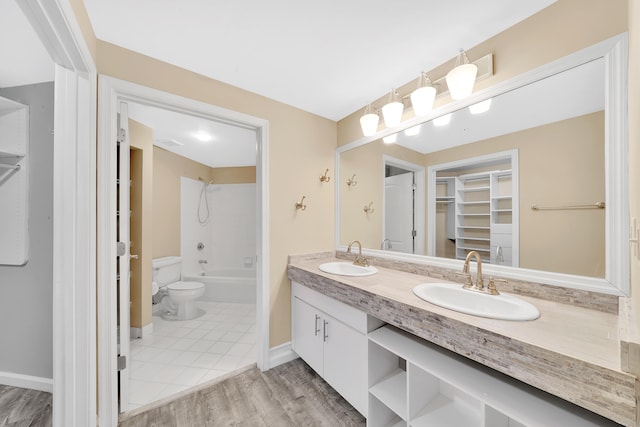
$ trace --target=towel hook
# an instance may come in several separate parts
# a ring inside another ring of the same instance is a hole
[[[357,181],[355,181],[355,178],[356,174],[353,174],[353,176],[351,178],[347,179],[346,184],[351,187],[355,187],[357,185]]]
[[[370,214],[374,212],[374,208],[372,206],[373,202],[370,202],[369,205],[365,205],[363,209],[365,213]]]
[[[302,198],[299,203],[298,201],[295,205],[295,208],[298,209],[305,211],[307,207],[304,203],[305,196],[302,196]]]
[[[331,178],[328,176],[327,176],[329,169],[327,168],[324,174],[320,176],[320,181],[323,182],[329,182]]]

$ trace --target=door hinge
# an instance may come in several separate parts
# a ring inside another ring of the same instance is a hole
[[[126,130],[121,128],[120,130],[119,128],[117,142],[121,143],[125,141],[126,139]]]
[[[117,242],[117,256],[122,256],[126,254],[126,243],[124,242]]]
[[[411,232],[413,238],[417,237],[417,230],[412,230],[412,234]]]
[[[120,371],[125,369],[126,367],[126,356],[118,356],[117,361],[117,370]]]

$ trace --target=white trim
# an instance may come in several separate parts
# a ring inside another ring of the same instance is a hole
[[[26,0],[17,2],[56,64],[54,136],[53,279],[53,383],[53,427],[95,426],[96,403],[95,356],[95,241],[95,191],[96,67],[68,0]]]
[[[384,154],[382,160],[382,165],[383,169],[382,178],[382,201],[383,211],[382,215],[383,239],[386,234],[385,226],[386,222],[385,217],[386,213],[385,168],[387,164],[403,168],[411,171],[415,173],[416,195],[414,211],[415,218],[414,225],[417,233],[415,241],[415,253],[421,255],[426,255],[425,248],[425,197],[426,193],[425,184],[425,166],[415,164]]]
[[[10,386],[53,393],[53,379],[49,378],[32,376],[0,371],[0,384]]]
[[[269,364],[271,368],[275,367],[293,360],[299,357],[297,353],[293,350],[291,342],[288,342],[272,348],[269,351]]]
[[[115,275],[115,148],[114,144],[116,132],[116,102],[127,101],[150,105],[169,110],[255,129],[257,136],[256,172],[257,194],[257,248],[257,323],[258,367],[263,370],[269,369],[269,293],[268,172],[268,121],[213,105],[105,76],[99,76],[100,107],[99,111],[98,164],[98,290],[99,294],[98,309],[98,338],[99,414],[100,426],[117,425],[118,408],[116,362]]]
[[[503,277],[626,297],[630,294],[629,214],[628,115],[627,105],[628,55],[628,34],[623,33],[507,80],[473,94],[463,100],[451,102],[433,110],[429,115],[408,120],[397,127],[384,129],[372,136],[364,137],[341,146],[336,149],[336,174],[340,166],[340,154],[395,133],[525,85],[599,58],[605,58],[607,83],[605,102],[606,107],[605,120],[606,131],[605,142],[606,209],[605,213],[606,241],[605,279],[501,266],[487,265],[486,270]],[[400,255],[389,252],[369,249],[368,255],[458,269],[462,268],[462,261],[408,254]],[[347,248],[340,244],[340,195],[338,182],[336,182],[335,204],[336,208],[336,222],[335,238],[337,243],[336,250],[343,251]]]

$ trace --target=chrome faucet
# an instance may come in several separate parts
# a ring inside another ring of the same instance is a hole
[[[484,291],[484,284],[482,276],[482,262],[480,254],[476,251],[470,251],[466,256],[462,272],[464,274],[468,277],[467,282],[463,287],[468,289],[480,291]],[[477,272],[476,281],[474,285],[470,272],[470,262],[472,257],[476,257],[475,258],[477,265]]]
[[[351,254],[352,249],[352,245],[357,244],[359,248],[359,253],[356,257],[353,263],[355,265],[367,267],[365,266],[369,266],[369,262],[368,261],[362,254],[362,246],[360,242],[356,240],[353,240],[348,246],[347,250],[347,254]]]
[[[381,250],[387,250],[391,248],[391,242],[389,238],[386,238],[382,241],[381,246]]]

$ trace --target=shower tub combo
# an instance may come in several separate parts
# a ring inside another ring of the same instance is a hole
[[[256,272],[255,268],[247,269],[218,269],[210,270],[185,276],[182,280],[202,282],[205,286],[205,293],[198,299],[202,301],[220,302],[239,303],[244,303],[248,304],[256,302]]]

